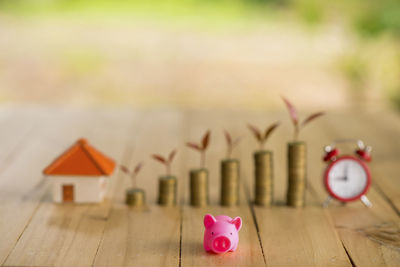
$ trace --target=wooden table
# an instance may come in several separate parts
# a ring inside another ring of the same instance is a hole
[[[287,183],[286,172],[286,143],[293,133],[286,112],[269,113],[157,110],[73,110],[49,108],[20,108],[6,107],[0,111],[0,244],[0,264],[7,266],[264,266],[400,266],[400,166],[400,119],[391,112],[364,113],[356,112],[331,113],[312,124],[301,133],[301,138],[308,142],[308,167],[309,189],[307,193],[307,207],[298,209],[284,206]],[[42,169],[79,137],[86,137],[96,147],[119,162],[131,166],[142,159],[146,163],[138,179],[139,186],[146,190],[148,206],[145,210],[131,209],[124,204],[125,191],[129,186],[129,179],[118,169],[110,181],[110,191],[106,201],[99,205],[53,204],[51,200],[50,181],[41,174]],[[320,207],[327,195],[322,185],[321,175],[325,165],[321,160],[323,146],[340,137],[358,137],[374,147],[372,164],[373,184],[368,194],[373,206],[369,209],[359,202],[343,205],[334,201],[328,208]],[[252,153],[258,146],[246,127],[246,122],[262,126],[280,120],[284,123],[272,136],[266,146],[274,151],[275,171],[275,205],[267,208],[253,206],[253,180]],[[203,229],[202,220],[205,213],[241,216],[243,221],[238,252],[221,255],[206,254],[202,247]],[[245,136],[233,154],[241,160],[240,206],[231,208],[219,207],[219,161],[226,155],[222,129],[228,129],[236,136]],[[199,165],[199,154],[183,146],[186,141],[198,141],[207,128],[213,130],[206,162],[210,170],[210,182],[211,206],[206,208],[193,208],[188,205],[188,172]],[[173,171],[179,178],[179,206],[172,208],[156,206],[158,177],[165,169],[149,157],[153,153],[165,154],[173,148],[179,148],[177,160],[173,165]]]

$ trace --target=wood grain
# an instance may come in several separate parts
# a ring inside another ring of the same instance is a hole
[[[45,126],[50,124],[50,119],[48,113],[41,110],[31,111],[17,109],[8,119],[9,123],[8,122],[1,134],[4,149],[1,150],[0,193],[0,211],[2,219],[0,221],[0,233],[4,240],[0,244],[0,263],[3,263],[16,244],[36,210],[46,190],[47,185],[41,174],[41,169],[46,163],[48,156],[54,156],[53,151],[49,149],[47,143],[49,135],[54,134],[62,134],[62,130],[66,130],[61,125],[55,124],[55,128],[49,128]]]
[[[117,191],[113,204],[109,220],[105,229],[104,236],[95,259],[94,266],[177,266],[179,262],[181,215],[180,207],[163,208],[156,204],[158,177],[164,173],[164,167],[150,158],[150,154],[157,153],[164,154],[176,147],[180,147],[183,130],[183,118],[181,114],[171,111],[166,111],[161,113],[143,113],[139,115],[143,118],[151,118],[150,120],[144,119],[135,123],[135,129],[130,138],[130,147],[133,148],[132,154],[131,165],[144,160],[145,164],[138,178],[138,187],[145,189],[148,204],[146,208],[142,209],[129,208],[124,204],[125,190],[129,186],[129,179],[125,177]],[[178,176],[178,183],[182,181],[180,163],[183,159],[178,150],[177,161],[172,164],[173,173]],[[153,135],[158,132],[158,137],[151,140],[147,138]]]
[[[235,132],[236,127],[229,118],[227,113],[219,115],[222,117],[216,117],[212,120],[206,119],[213,114],[205,114],[201,116],[192,113],[188,115],[188,122],[189,133],[186,141],[195,140],[209,127],[215,129],[212,134],[211,139],[210,149],[207,153],[207,166],[211,167],[209,171],[210,176],[209,181],[211,205],[203,208],[198,208],[189,206],[189,197],[188,193],[189,185],[189,169],[198,167],[199,163],[197,155],[193,152],[188,150],[185,151],[186,175],[182,190],[186,192],[182,197],[183,212],[182,227],[182,247],[181,260],[182,266],[265,266],[265,262],[259,242],[257,231],[251,213],[243,183],[240,184],[240,205],[235,207],[223,207],[219,206],[220,173],[219,164],[221,160],[225,157],[226,146],[222,130],[218,131],[219,121],[224,121],[228,129]],[[243,226],[239,233],[240,239],[238,250],[233,253],[227,253],[221,256],[205,252],[203,246],[203,237],[204,233],[203,216],[208,213],[215,215],[227,215],[233,218],[237,216],[241,217],[243,221]],[[238,153],[234,153],[234,157],[238,157]],[[246,178],[241,177],[242,180]]]
[[[41,266],[55,265],[60,266],[85,266],[92,263],[98,247],[105,224],[109,209],[109,202],[105,202],[100,205],[58,205],[52,203],[50,195],[46,195],[37,199],[38,206],[15,247],[6,260],[5,265],[10,266],[32,265]],[[125,121],[118,121],[119,130],[115,131],[114,125],[117,117],[107,114],[96,113],[95,118],[91,112],[83,114],[67,114],[65,119],[54,117],[45,128],[50,136],[62,144],[61,140],[68,140],[68,146],[79,137],[84,136],[88,137],[94,145],[118,161],[122,155],[122,147],[126,144],[124,136],[128,133]],[[24,175],[38,180],[43,179],[41,172],[43,167],[51,161],[50,157],[36,157],[38,152],[43,156],[43,151],[36,149],[29,150],[30,154],[24,160],[35,167],[34,169],[24,168]],[[54,157],[63,151],[57,143],[43,142],[42,147]],[[49,189],[44,192],[49,193]],[[31,159],[41,160],[36,161]]]
[[[286,189],[287,185],[286,164],[286,144],[292,136],[292,129],[290,124],[283,124],[277,129],[275,135],[266,146],[274,152],[274,205],[270,207],[264,207],[254,206],[254,211],[264,252],[266,258],[267,266],[352,266],[342,245],[335,229],[329,217],[321,207],[315,196],[308,191],[307,196],[307,206],[303,208],[294,208],[286,206]],[[242,143],[241,160],[243,166],[243,170],[246,174],[248,184],[251,184],[251,199],[254,200],[253,187],[254,183],[252,153],[255,146],[254,141],[246,142]],[[289,118],[281,114],[277,117],[282,121],[288,121]],[[314,168],[313,162],[309,160],[308,167]],[[258,120],[253,114],[253,122]],[[253,149],[247,149],[252,146]]]
[[[392,114],[387,114],[379,112],[371,112],[354,115],[354,120],[361,121],[363,125],[371,124],[375,126],[366,128],[362,127],[356,127],[352,124],[353,128],[348,129],[359,136],[363,136],[368,144],[372,146],[373,150],[372,152],[373,158],[371,165],[371,169],[374,180],[373,186],[378,190],[380,194],[388,200],[399,216],[400,216],[400,192],[395,188],[400,188],[400,181],[398,178],[398,174],[400,171],[400,167],[398,163],[400,160],[400,142],[397,141],[400,133],[400,119]]]
[[[286,143],[293,133],[286,114],[282,112],[265,114],[252,112],[150,110],[146,111],[106,110],[79,110],[2,108],[0,115],[0,125],[4,130],[0,132],[0,233],[3,238],[0,244],[0,264],[7,266],[221,266],[379,266],[400,266],[400,250],[396,243],[400,233],[398,168],[400,143],[395,141],[400,131],[400,118],[390,114],[382,120],[378,114],[354,115],[356,112],[333,113],[311,124],[302,132],[300,138],[306,140],[308,145],[308,167],[309,189],[307,193],[307,206],[301,210],[284,206],[287,182],[286,173]],[[119,162],[131,167],[141,160],[146,162],[138,178],[138,186],[146,191],[147,205],[144,209],[130,208],[124,204],[126,189],[130,187],[130,180],[118,171],[111,180],[110,190],[106,201],[99,205],[56,205],[51,202],[49,183],[41,174],[41,170],[57,155],[78,138],[86,136],[93,145]],[[371,210],[356,202],[345,205],[335,202],[325,209],[320,206],[327,195],[322,185],[322,172],[325,166],[321,160],[323,147],[337,137],[358,137],[374,146],[374,161],[371,165],[374,183],[368,195],[373,204]],[[252,154],[258,145],[246,128],[246,122],[263,127],[277,120],[284,122],[266,144],[274,153],[275,177],[274,181],[275,205],[270,207],[256,207],[252,205],[254,184]],[[205,213],[241,216],[243,221],[238,252],[221,255],[208,254],[202,249],[203,233],[203,217]],[[219,163],[226,153],[223,129],[229,130],[233,136],[245,136],[233,155],[241,160],[240,206],[227,208],[219,207]],[[189,170],[198,167],[200,159],[198,154],[184,147],[185,142],[198,140],[206,129],[213,129],[206,162],[210,172],[210,186],[211,206],[204,208],[189,207]],[[158,176],[164,172],[163,166],[149,158],[152,153],[165,154],[173,148],[179,148],[178,156],[172,168],[179,180],[179,205],[170,209],[156,205]]]
[[[390,223],[399,226],[399,218],[391,206],[376,190],[373,185],[367,195],[370,200],[373,204],[373,208],[366,208],[360,201],[342,205],[337,202],[333,202],[327,210],[331,217],[343,244],[355,265],[360,266],[370,266],[376,264],[376,266],[396,266],[400,261],[400,251],[383,245],[373,241],[360,231],[360,229],[386,223]],[[317,158],[319,154],[317,147],[321,148],[337,138],[346,138],[350,137],[364,139],[365,142],[369,142],[365,135],[355,129],[364,125],[368,125],[368,120],[364,121],[359,119],[359,117],[340,114],[333,114],[320,123],[322,127],[312,126],[309,130],[313,132],[313,144],[314,148],[310,151],[310,157]],[[311,185],[320,202],[326,198],[327,194],[321,185],[321,181],[317,179],[310,179]],[[318,168],[310,168],[310,177],[321,177],[321,171],[326,165],[321,162],[314,162]],[[353,153],[354,149],[354,145],[341,146],[343,153]],[[382,174],[374,172],[373,181],[381,179]],[[334,127],[340,123],[343,127]]]

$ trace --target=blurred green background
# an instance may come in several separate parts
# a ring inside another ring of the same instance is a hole
[[[309,0],[115,0],[0,0],[0,102],[4,104],[119,107],[170,107],[186,109],[240,109],[270,110],[283,107],[279,95],[285,95],[298,106],[306,109],[387,108],[400,108],[400,0],[339,0],[335,1]]]

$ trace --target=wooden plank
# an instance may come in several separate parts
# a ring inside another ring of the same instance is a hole
[[[400,173],[399,162],[400,159],[389,159],[385,160],[377,160],[371,163],[371,172],[373,177],[379,177],[378,181],[374,181],[373,187],[387,200],[395,211],[400,217],[400,182],[398,178],[398,174]]]
[[[347,136],[361,139],[368,145],[372,145],[373,149],[372,154],[373,160],[369,165],[371,170],[373,183],[372,187],[386,199],[399,216],[398,199],[400,195],[398,188],[400,188],[400,184],[397,178],[397,174],[400,170],[397,163],[400,158],[397,154],[398,149],[400,149],[400,145],[394,141],[397,136],[393,128],[387,128],[379,122],[379,118],[384,116],[375,117],[366,115],[355,114],[351,116],[340,114],[330,117],[329,121],[324,128],[328,130],[330,135],[338,136],[343,138]],[[353,153],[354,145],[347,145],[345,152],[349,153]],[[343,127],[331,127],[338,124],[346,124],[345,130]]]
[[[360,202],[350,203],[346,205],[342,205],[334,201],[330,205],[326,210],[330,215],[345,248],[347,252],[356,266],[379,266],[383,265],[394,266],[398,265],[400,261],[400,251],[388,246],[383,243],[375,242],[365,234],[364,230],[373,227],[383,226],[387,224],[398,229],[399,221],[398,217],[387,201],[372,187],[367,195],[373,204],[372,208],[367,208]],[[308,131],[313,133],[313,141],[310,150],[310,158],[315,159],[315,168],[310,168],[310,184],[315,194],[322,204],[327,195],[322,185],[322,174],[325,164],[318,160],[322,155],[322,149],[324,145],[329,144],[334,138],[355,137],[366,139],[359,135],[355,128],[365,129],[371,127],[370,122],[360,120],[347,114],[331,114],[319,122],[320,126],[314,125],[310,125]],[[354,147],[348,150],[351,154]],[[372,179],[379,179],[379,176]],[[396,235],[392,238],[399,238]]]
[[[0,158],[1,170],[4,170],[12,161],[16,154],[18,154],[23,148],[26,143],[30,138],[25,137],[31,132],[32,132],[35,126],[37,127],[38,122],[45,114],[41,111],[29,112],[28,110],[24,110],[11,108],[6,109],[2,108],[1,113],[0,122],[1,126],[0,137],[1,143]]]
[[[321,207],[313,195],[308,192],[307,197],[307,207],[298,209],[285,206],[286,198],[287,179],[286,172],[286,143],[292,136],[292,129],[288,122],[287,114],[285,113],[271,115],[269,120],[264,119],[264,115],[259,114],[254,116],[251,122],[257,125],[264,125],[277,120],[284,122],[271,137],[267,144],[267,148],[271,149],[274,154],[274,195],[275,205],[268,207],[262,207],[254,206],[254,212],[264,252],[266,258],[267,266],[352,266],[343,247],[335,229],[329,217]],[[241,152],[243,165],[243,170],[246,174],[248,184],[250,185],[251,199],[254,199],[253,194],[254,186],[252,153],[258,147],[251,136],[251,140],[247,140],[241,145],[245,149]],[[312,169],[315,166],[309,162],[308,167]],[[305,135],[301,135],[301,139],[308,140]]]
[[[373,186],[388,200],[399,216],[400,216],[400,189],[400,181],[397,174],[400,172],[400,167],[398,163],[400,159],[399,153],[400,149],[400,142],[397,141],[400,133],[400,119],[392,114],[388,110],[384,113],[378,113],[372,112],[368,113],[356,114],[352,119],[353,121],[360,121],[362,125],[366,125],[366,127],[357,127],[356,123],[351,124],[354,135],[363,137],[367,143],[373,147],[372,156],[373,154],[373,159],[371,163],[371,170],[373,178]]]
[[[190,131],[185,141],[192,141],[199,140],[208,127],[213,129],[210,148],[207,154],[207,166],[209,166],[209,180],[211,205],[209,207],[199,208],[189,206],[189,196],[188,192],[189,184],[189,169],[198,167],[199,157],[195,152],[191,151],[187,148],[185,152],[186,173],[182,189],[185,193],[182,200],[183,204],[182,239],[182,253],[181,260],[182,266],[265,266],[264,258],[251,212],[245,193],[243,183],[240,187],[240,205],[236,207],[221,207],[219,204],[220,173],[219,164],[221,159],[225,157],[226,147],[220,124],[223,122],[223,126],[237,134],[233,121],[229,118],[227,113],[216,114],[202,113],[192,113],[188,115],[189,127]],[[240,216],[243,222],[243,226],[239,233],[240,240],[238,250],[232,253],[227,253],[221,256],[205,252],[203,246],[203,237],[204,231],[203,218],[206,213],[210,213],[214,215],[227,215],[233,217]],[[236,151],[235,155],[240,154],[240,151]]]
[[[254,207],[254,215],[248,203],[252,194],[252,152],[255,145],[245,128],[245,123],[250,122],[260,125],[265,122],[264,114],[224,113],[195,113],[187,115],[177,112],[146,112],[129,115],[119,112],[98,112],[96,116],[83,112],[75,112],[73,117],[68,111],[50,115],[51,127],[45,114],[41,119],[47,126],[34,130],[24,146],[19,146],[17,141],[6,149],[12,151],[17,148],[18,152],[10,156],[6,153],[0,163],[7,167],[0,171],[0,215],[7,220],[0,220],[0,230],[6,242],[0,242],[0,255],[10,255],[5,263],[10,266],[37,265],[53,265],[76,266],[84,265],[119,266],[124,265],[143,266],[206,265],[275,266],[317,266],[351,266],[344,247],[356,266],[398,266],[400,260],[398,251],[387,243],[374,241],[369,234],[371,230],[379,232],[391,228],[398,229],[399,219],[392,207],[375,185],[368,194],[375,207],[367,210],[361,203],[354,203],[344,206],[334,203],[327,209],[322,209],[320,205],[326,196],[320,177],[325,164],[321,162],[322,147],[339,134],[357,133],[353,125],[343,127],[342,117],[333,115],[307,128],[303,134],[309,145],[309,179],[311,187],[308,200],[309,205],[303,209],[294,209],[282,206],[286,192],[285,157],[285,142],[291,136],[288,122],[271,138],[270,147],[275,151],[275,191],[278,205],[268,208]],[[140,210],[129,208],[124,204],[124,191],[129,185],[129,179],[118,175],[113,180],[110,200],[101,205],[56,205],[51,203],[47,183],[43,181],[40,171],[52,158],[83,133],[102,151],[127,164],[146,158],[146,163],[137,183],[147,191],[148,209]],[[219,161],[224,154],[223,128],[232,130],[235,136],[246,133],[246,137],[236,151],[236,155],[240,155],[243,181],[248,185],[251,192],[247,195],[241,186],[241,206],[233,208],[218,207],[219,193]],[[223,213],[233,216],[241,215],[244,220],[244,227],[241,231],[239,250],[221,257],[203,252],[202,244],[203,232],[202,218],[207,211],[214,214]],[[208,126],[214,129],[207,163],[210,168],[210,189],[212,204],[209,208],[199,209],[188,206],[188,170],[198,164],[198,156],[193,152],[183,148],[184,141],[198,140]],[[179,176],[180,194],[183,207],[163,208],[155,205],[157,190],[157,177],[163,168],[148,158],[150,154],[156,152],[165,153],[176,145],[180,148],[174,171]],[[386,140],[382,146],[385,150],[377,151],[379,156],[390,155],[383,163],[393,167],[397,160]],[[388,188],[396,169],[387,170],[382,164],[382,170],[375,171],[374,176],[387,175]],[[277,117],[287,121],[286,114],[269,114],[268,122]],[[7,135],[12,135],[20,126],[17,122]],[[399,190],[392,188],[391,199]],[[132,156],[124,154],[124,150],[132,151]],[[128,131],[131,121],[135,131]],[[382,140],[374,139],[378,147]],[[346,125],[355,122],[348,118]],[[20,133],[19,139],[23,139],[26,134]],[[126,146],[127,137],[131,148]]]
[[[182,266],[265,266],[263,257],[256,230],[249,208],[245,203],[235,208],[227,208],[214,205],[207,208],[198,208],[185,206],[183,210],[182,237],[182,259],[181,257]],[[208,213],[215,215],[227,215],[233,218],[237,216],[241,216],[243,223],[243,228],[239,231],[240,240],[238,250],[234,252],[221,255],[215,255],[204,251],[203,244],[203,237],[204,231],[203,216]],[[244,193],[242,188],[242,196],[245,197]]]
[[[0,159],[1,168],[0,173],[0,212],[2,219],[0,222],[0,235],[4,238],[0,245],[0,264],[4,262],[6,258],[14,247],[16,243],[36,209],[40,198],[43,194],[43,184],[40,176],[31,176],[39,169],[42,158],[37,158],[38,153],[41,155],[46,155],[47,150],[43,146],[43,140],[47,138],[47,134],[54,133],[53,128],[45,133],[42,127],[44,123],[49,121],[48,114],[45,110],[17,109],[10,109],[11,114],[6,120],[0,135],[2,144]]]
[[[96,253],[106,221],[109,209],[108,201],[100,205],[58,205],[51,202],[48,189],[44,185],[40,190],[34,191],[35,199],[29,198],[26,202],[26,206],[34,205],[38,206],[29,223],[12,252],[9,255],[5,262],[5,266],[23,266],[30,265],[39,266],[52,265],[69,266],[90,265]],[[68,147],[77,137],[85,136],[98,148],[117,160],[121,158],[129,126],[129,117],[116,113],[104,113],[98,111],[94,112],[67,112],[62,120],[55,115],[52,121],[43,127],[42,137],[52,137],[64,145],[61,140],[68,140]],[[64,149],[60,149],[60,145],[41,139],[40,143],[28,150],[24,159],[27,165],[27,169],[23,169],[17,174],[23,177],[26,184],[25,190],[34,188],[33,183],[27,180],[31,179],[38,184],[42,178],[41,171],[51,160],[50,155],[59,154]],[[16,167],[24,166],[23,162],[17,162]],[[41,198],[43,190],[47,194]],[[16,207],[23,208],[20,202]],[[13,187],[11,183],[7,188]]]
[[[177,266],[179,262],[180,213],[178,208],[166,208],[153,205],[149,211],[134,210],[127,208],[124,204],[120,203],[119,205],[114,205],[110,215],[101,244],[93,266]]]
[[[146,191],[148,207],[144,209],[136,209],[130,208],[124,204],[126,189],[131,186],[129,179],[125,177],[117,191],[116,197],[113,202],[110,216],[105,229],[104,235],[94,262],[94,266],[177,266],[179,262],[181,216],[180,207],[161,207],[156,204],[158,181],[158,176],[165,171],[163,167],[149,158],[152,153],[166,154],[175,147],[181,148],[184,121],[181,113],[172,111],[159,111],[157,112],[145,112],[139,115],[142,119],[135,124],[135,130],[130,141],[133,148],[133,164],[144,160],[145,164],[138,180],[138,185]],[[177,159],[173,164],[173,172],[178,178],[178,183],[182,182],[182,163],[184,159],[180,148],[177,155]]]

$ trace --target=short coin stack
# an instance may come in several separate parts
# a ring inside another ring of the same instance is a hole
[[[306,144],[302,142],[294,142],[288,144],[288,180],[287,203],[290,206],[299,207],[303,207],[305,204],[306,182]]]
[[[175,206],[177,203],[177,181],[176,177],[172,176],[163,176],[165,177],[160,177],[159,182],[159,193],[158,204],[165,206]]]
[[[200,169],[196,170],[191,170],[190,173],[190,204],[193,206],[206,206],[209,204],[208,189],[208,171],[205,169]]]
[[[145,205],[145,192],[141,189],[136,188],[132,189],[128,189],[126,192],[126,204],[130,206],[139,207],[141,207]]]
[[[221,205],[226,206],[233,206],[239,204],[239,162],[233,159],[229,159],[221,162]]]
[[[272,204],[273,198],[273,155],[271,151],[259,151],[254,153],[255,173],[255,205],[267,206]]]

